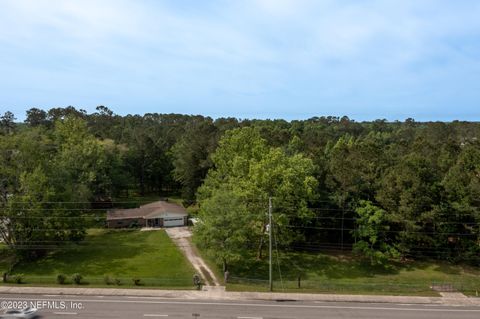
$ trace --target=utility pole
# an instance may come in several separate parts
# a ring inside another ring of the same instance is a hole
[[[341,229],[341,249],[343,252],[344,248],[344,224],[345,206],[346,196],[345,192],[344,192],[342,200],[342,212]]]
[[[272,199],[273,198],[269,197],[269,214],[268,212],[269,218],[269,291],[271,292],[273,291],[272,272],[272,233],[273,229],[272,220]]]
[[[341,229],[341,249],[343,252],[344,248],[344,219],[345,209],[344,204],[342,208],[342,212]]]

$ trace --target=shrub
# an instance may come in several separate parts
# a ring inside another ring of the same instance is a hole
[[[12,277],[12,278],[15,283],[19,284],[23,283],[24,277],[24,275],[22,274],[17,274]]]
[[[113,284],[113,280],[112,279],[109,275],[105,275],[104,278],[104,283],[108,285],[109,285]]]
[[[66,283],[66,275],[62,274],[58,274],[56,279],[57,283],[62,285]]]
[[[117,285],[121,285],[121,280],[119,278],[115,278],[115,284]]]
[[[139,278],[133,278],[132,280],[134,284],[134,285],[139,286],[141,285],[141,279]]]
[[[73,282],[78,285],[81,284],[82,278],[83,278],[81,274],[77,273],[73,275],[72,278]]]

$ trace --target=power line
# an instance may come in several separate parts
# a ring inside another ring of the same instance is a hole
[[[271,292],[273,291],[272,270],[272,235],[273,231],[272,218],[272,198],[270,197],[268,201],[268,205],[269,209],[268,208],[269,228],[269,291]]]
[[[442,235],[464,236],[468,236],[479,235],[476,233],[454,233],[438,232],[420,231],[398,230],[389,230],[375,229],[378,231],[382,233],[398,233],[415,234],[419,234]],[[320,227],[300,226],[286,225],[283,227],[292,228],[308,229],[329,230],[335,230],[342,231],[340,230],[355,231],[359,229],[349,228],[343,228],[345,229],[339,228]]]
[[[12,220],[19,219],[88,219],[93,218],[97,219],[106,217],[106,214],[98,215],[93,215],[88,214],[79,216],[61,216],[57,215],[25,216],[10,215],[0,215],[0,218],[8,218]],[[473,226],[480,225],[480,221],[478,222],[466,221],[445,221],[427,222],[415,220],[409,220],[405,219],[400,221],[391,221],[385,223],[391,223],[395,224],[400,223],[423,223],[427,225],[437,226],[436,227],[444,225],[462,225]],[[335,216],[297,216],[303,219],[326,220],[342,220],[342,218]],[[73,210],[71,209],[40,209],[40,210],[63,211]],[[349,218],[345,217],[343,220],[350,221],[357,221],[361,218]],[[94,209],[76,209],[87,213]],[[476,216],[466,215],[474,218]],[[309,225],[304,227],[310,227]]]

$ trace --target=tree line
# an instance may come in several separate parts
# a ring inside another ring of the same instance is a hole
[[[4,242],[14,247],[50,241],[82,240],[87,223],[82,220],[82,211],[60,206],[59,202],[101,202],[131,194],[180,194],[187,204],[199,203],[201,224],[197,227],[199,240],[225,265],[239,257],[246,246],[262,259],[268,227],[273,227],[283,249],[324,250],[330,248],[351,249],[375,263],[394,259],[426,257],[478,263],[480,250],[480,124],[475,122],[417,122],[412,119],[390,122],[383,120],[357,122],[346,117],[315,117],[305,120],[246,120],[174,114],[117,115],[105,106],[99,106],[93,114],[73,107],[53,108],[47,111],[36,108],[28,109],[24,123],[18,123],[10,111],[0,117],[0,190],[2,217],[0,228]],[[269,197],[273,197],[274,225],[268,225],[266,218]]]

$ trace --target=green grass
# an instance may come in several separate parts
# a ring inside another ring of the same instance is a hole
[[[283,283],[280,279],[276,257],[273,264],[274,291],[316,293],[321,292],[332,293],[355,294],[421,295],[426,296],[439,295],[430,288],[433,283],[446,283],[451,284],[458,290],[470,295],[475,295],[476,290],[480,291],[480,269],[464,266],[435,261],[412,261],[401,263],[391,263],[385,266],[373,266],[348,254],[341,254],[329,255],[317,253],[291,252],[280,254],[279,262]],[[240,291],[268,291],[268,257],[260,261],[256,260],[254,256],[246,253],[243,260],[230,266],[230,281],[227,285],[227,290]],[[301,279],[301,288],[298,288],[298,279],[299,275]]]
[[[111,279],[120,278],[122,286],[133,286],[132,278],[140,278],[144,286],[176,287],[191,288],[194,271],[190,264],[166,234],[163,230],[144,232],[137,230],[91,230],[83,243],[77,244],[69,244],[39,260],[32,262],[22,262],[14,268],[13,274],[24,274],[26,284],[55,284],[57,275],[62,274],[67,275],[68,283],[71,283],[71,274],[80,273],[84,278],[85,283],[95,286],[105,286],[104,278],[107,274]]]

